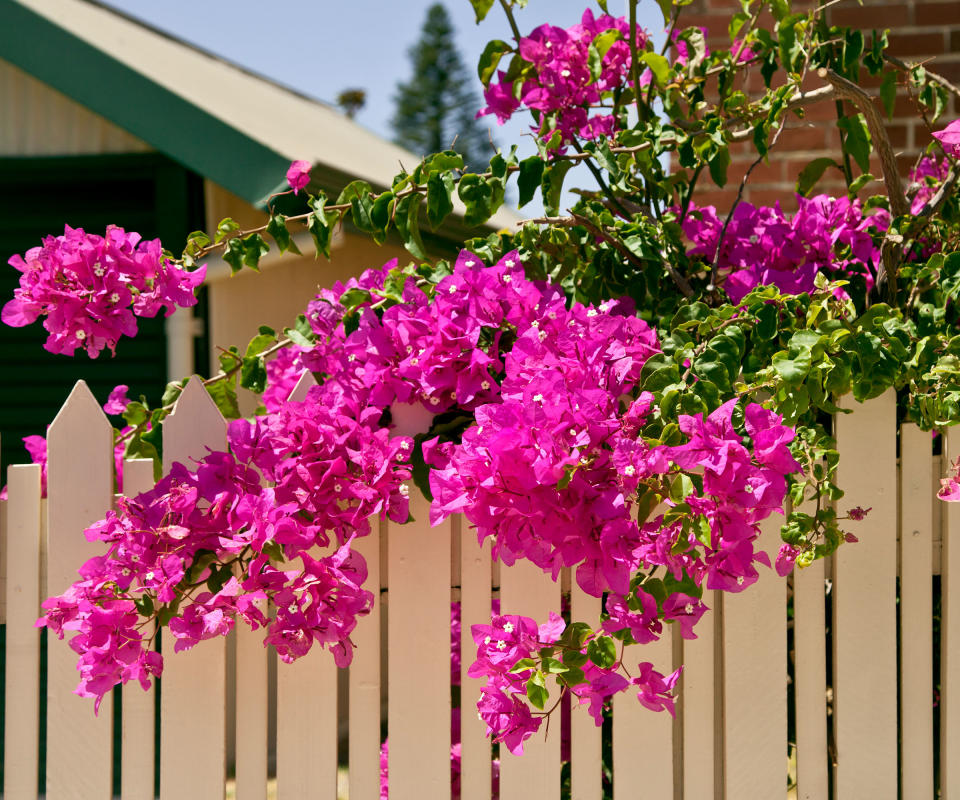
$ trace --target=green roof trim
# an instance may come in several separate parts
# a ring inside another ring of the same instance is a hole
[[[0,0],[0,57],[143,140],[164,154],[253,204],[262,207],[266,199],[275,191],[289,164],[288,159],[48,20],[12,0]]]

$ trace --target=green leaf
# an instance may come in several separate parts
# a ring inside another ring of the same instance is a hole
[[[479,225],[487,221],[502,203],[504,194],[504,185],[502,180],[492,177],[486,179],[482,176],[469,172],[461,177],[458,188],[458,195],[466,207],[464,222],[469,226]]]
[[[228,241],[223,254],[223,260],[231,267],[231,275],[235,275],[242,270],[244,261],[244,248],[242,240],[238,237],[234,237]]]
[[[275,343],[276,339],[274,334],[260,333],[251,340],[248,345],[245,352],[245,357],[250,357],[258,355]]]
[[[868,184],[878,179],[871,173],[866,172],[857,177],[850,183],[849,190],[851,193],[856,194]]]
[[[526,692],[528,700],[537,708],[543,710],[549,697],[549,693],[545,684],[545,678],[542,672],[536,670],[526,683]]]
[[[341,192],[335,204],[340,205],[351,203],[357,198],[363,195],[368,195],[372,193],[372,187],[368,182],[361,180],[355,180],[347,184]]]
[[[518,207],[523,207],[532,199],[536,191],[540,186],[544,171],[545,163],[537,154],[523,160],[519,163],[518,186],[519,194]]]
[[[781,352],[773,356],[772,365],[776,371],[787,384],[797,386],[803,382],[811,368],[811,355],[809,351],[803,351],[793,358],[789,358]]]
[[[586,654],[576,650],[565,650],[562,657],[563,663],[568,667],[582,667],[589,659]]]
[[[801,171],[797,181],[796,188],[797,193],[807,198],[816,184],[821,178],[826,170],[832,166],[840,169],[839,165],[834,159],[827,157],[819,157],[809,162]]]
[[[493,40],[488,42],[479,60],[477,70],[479,79],[484,86],[488,85],[493,75],[496,71],[502,56],[512,50],[511,46],[507,43],[501,40]]]
[[[311,203],[313,210],[307,221],[308,230],[313,238],[317,253],[322,254],[329,259],[334,224],[339,220],[339,214],[334,211],[327,211],[325,207],[326,198],[322,193]]]
[[[591,77],[591,82],[596,80],[601,76],[603,61],[605,56],[612,44],[620,38],[620,34],[618,30],[611,29],[599,35],[589,44],[588,51],[588,66]]]
[[[839,118],[837,122],[838,127],[845,132],[844,151],[853,157],[862,172],[868,172],[871,149],[871,137],[863,113]]]
[[[760,339],[768,341],[776,338],[778,334],[778,321],[779,313],[777,307],[772,304],[765,304],[758,309],[755,313],[757,321],[756,323],[755,332]]]
[[[884,73],[879,91],[882,103],[886,114],[888,118],[893,119],[897,87],[897,73],[893,70],[887,70]]]
[[[730,161],[729,148],[726,146],[720,147],[708,164],[710,175],[716,185],[721,188],[727,183],[727,171]]]
[[[428,176],[434,172],[442,172],[454,170],[462,170],[464,167],[464,157],[459,153],[452,150],[445,150],[431,155],[426,158],[415,173],[415,177],[420,181],[424,175]]]
[[[162,406],[167,406],[172,404],[179,396],[183,388],[190,378],[185,378],[178,381],[172,381],[167,384],[161,399]]]
[[[670,75],[670,66],[668,60],[663,56],[657,53],[651,52],[644,52],[640,57],[640,61],[650,68],[655,82],[658,88],[665,88],[669,81]]]
[[[545,168],[542,183],[543,200],[546,213],[551,216],[559,213],[559,207],[564,178],[566,174],[573,165],[572,161],[556,161]]]
[[[312,347],[316,338],[305,316],[302,314],[298,316],[294,327],[284,329],[284,334],[295,344],[304,347]],[[367,297],[369,301],[369,293]],[[343,297],[340,301],[343,302]]]
[[[864,48],[864,40],[862,32],[858,30],[847,30],[842,55],[844,70],[849,72],[853,68],[857,67]]]
[[[153,615],[154,611],[154,605],[152,597],[148,594],[142,594],[139,598],[134,601],[136,607],[139,614],[144,617],[149,617]]]
[[[425,259],[427,255],[419,230],[419,216],[421,205],[421,199],[419,195],[410,195],[401,199],[396,206],[394,223],[403,240],[405,248],[413,255],[418,258]]]
[[[443,221],[453,210],[452,195],[455,183],[454,176],[449,172],[432,172],[427,181],[427,219],[431,226],[435,228],[440,225]]]
[[[265,390],[267,382],[267,375],[264,358],[258,355],[254,356],[244,357],[241,369],[240,385],[245,388],[259,394]]]
[[[476,17],[476,23],[479,23],[486,17],[493,5],[494,0],[470,0],[472,6]]]
[[[225,419],[237,419],[241,417],[236,392],[232,380],[221,380],[207,385],[206,388],[209,394]]]
[[[248,267],[257,271],[259,270],[259,262],[262,256],[268,253],[270,248],[265,239],[258,233],[246,237],[243,241],[243,264]]]
[[[279,251],[282,253],[290,251],[300,255],[300,251],[290,235],[286,222],[286,217],[281,214],[276,214],[271,216],[267,226],[267,233],[273,238],[277,245]]]
[[[218,243],[222,241],[231,233],[240,229],[239,223],[231,218],[224,218],[218,225],[214,240]]]
[[[590,660],[597,666],[603,669],[609,669],[616,661],[616,643],[610,636],[599,636],[589,642],[587,646],[587,654]]]

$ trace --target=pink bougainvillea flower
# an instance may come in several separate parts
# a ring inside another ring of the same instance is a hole
[[[93,359],[106,347],[113,353],[121,336],[136,336],[137,330],[136,317],[154,317],[162,308],[168,316],[178,307],[193,306],[196,302],[195,291],[205,278],[205,265],[190,273],[165,255],[159,239],[143,240],[139,234],[110,225],[103,236],[86,233],[83,229],[66,226],[63,236],[46,236],[41,246],[32,248],[22,256],[16,254],[7,262],[22,274],[13,299],[4,304],[0,317],[5,324],[20,328],[44,317],[43,326],[50,333],[43,347],[50,352],[70,355],[82,348]]]
[[[942,130],[932,133],[933,137],[939,140],[946,154],[955,157],[960,157],[960,120],[955,120],[948,125]]]
[[[793,570],[796,559],[800,552],[798,548],[785,542],[780,548],[775,562],[775,566],[777,573],[780,577],[786,577]]]
[[[129,387],[121,384],[116,386],[109,395],[107,401],[103,406],[104,411],[108,414],[117,415],[122,414],[125,410],[130,401],[126,394]]]
[[[865,509],[859,506],[858,506],[848,510],[848,515],[851,520],[862,521],[872,509],[872,507]]]
[[[298,194],[299,190],[306,188],[310,180],[310,173],[311,165],[309,161],[303,160],[297,160],[292,162],[286,173],[286,179],[294,194]]]

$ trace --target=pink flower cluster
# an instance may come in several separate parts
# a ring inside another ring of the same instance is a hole
[[[628,641],[649,641],[661,633],[662,621],[676,621],[688,637],[705,609],[690,588],[669,590],[655,602],[633,582],[639,571],[662,567],[679,583],[738,592],[756,579],[758,523],[783,504],[786,475],[799,469],[787,448],[794,434],[774,413],[747,403],[740,428],[733,425],[734,399],[708,415],[679,417],[682,445],[649,446],[640,434],[655,410],[652,395],[640,392],[640,370],[659,347],[656,334],[623,300],[593,308],[568,302],[556,286],[526,280],[516,252],[508,253],[492,268],[464,250],[450,273],[434,284],[389,264],[320,295],[307,310],[317,343],[270,362],[274,392],[266,415],[229,424],[229,453],[211,453],[191,470],[178,464],[153,490],[127,501],[86,533],[110,547],[105,555],[87,562],[71,590],[46,602],[44,623],[58,633],[75,628],[82,676],[80,692],[98,697],[118,681],[148,678],[161,667],[139,630],[157,614],[167,621],[177,651],[230,630],[238,616],[253,627],[266,627],[265,642],[292,661],[320,642],[342,666],[351,660],[350,631],[373,600],[363,585],[366,564],[349,548],[353,537],[366,535],[372,514],[406,522],[411,459],[419,441],[431,472],[433,522],[461,511],[506,564],[525,557],[556,577],[562,567],[575,567],[578,584],[595,596],[608,592],[604,630]],[[557,640],[565,626],[556,615],[542,628],[523,618],[498,617],[495,650],[484,650],[473,672],[489,677],[481,710],[490,728],[513,750],[539,726],[506,666]],[[609,695],[635,685],[646,705],[665,708],[675,679],[641,666],[640,678],[624,681],[616,670],[590,665],[574,694],[597,714]],[[282,400],[302,368],[327,376],[301,403]],[[425,438],[438,415],[464,425],[463,435]],[[647,518],[635,519],[638,497],[655,498]],[[278,610],[269,620],[262,605],[269,600]],[[111,397],[111,408],[122,405],[120,386]]]
[[[523,742],[539,730],[546,715],[533,713],[525,700],[526,684],[533,672],[532,668],[525,670],[520,662],[534,659],[541,649],[556,646],[566,626],[558,614],[551,613],[549,621],[538,627],[533,619],[515,615],[495,615],[490,625],[473,625],[470,632],[477,646],[477,657],[467,673],[473,678],[486,678],[478,705],[480,717],[487,724],[487,733],[496,741],[502,742],[514,756],[523,753]],[[603,707],[613,695],[634,687],[641,703],[650,710],[674,712],[673,689],[680,674],[680,669],[666,677],[647,662],[639,663],[639,672],[634,678],[621,674],[619,662],[607,668],[599,667],[587,658],[583,666],[584,681],[569,689],[579,704],[585,705],[599,727],[602,723]],[[587,647],[579,654],[586,657]]]
[[[329,648],[340,666],[349,664],[353,652],[349,637],[358,617],[370,611],[374,596],[363,588],[367,565],[351,548],[352,538],[369,532],[368,516],[382,512],[398,522],[407,519],[410,439],[395,437],[377,424],[378,413],[351,414],[316,387],[303,403],[286,403],[276,414],[233,423],[228,432],[232,453],[210,453],[191,471],[178,463],[155,488],[132,499],[122,499],[117,510],[85,531],[88,539],[107,542],[107,554],[89,560],[80,570],[81,578],[62,595],[45,601],[41,622],[61,637],[67,629],[79,632],[70,644],[81,656],[79,694],[100,699],[113,685],[136,678],[146,685],[163,664],[141,632],[143,621],[164,609],[177,612],[168,621],[176,652],[191,647],[201,640],[228,633],[238,616],[253,628],[266,627],[265,643],[274,645],[283,661],[293,661],[318,643]],[[272,620],[265,615],[267,599],[278,608]]]
[[[626,84],[631,66],[628,21],[605,14],[597,17],[587,8],[580,23],[567,29],[545,24],[519,40],[519,55],[534,67],[534,76],[526,79],[521,86],[515,86],[502,71],[498,73],[498,81],[490,84],[485,91],[486,106],[477,115],[495,114],[501,125],[522,106],[544,115],[562,135],[565,143],[577,138],[590,139],[613,133],[619,127],[616,118],[603,108],[605,96]],[[609,46],[601,61],[599,77],[592,78],[589,61],[591,43],[610,30],[620,34]],[[637,30],[637,47],[643,51],[648,39],[646,31]],[[537,132],[545,139],[551,138],[554,129],[543,125]]]
[[[159,240],[141,241],[139,234],[110,225],[103,236],[85,233],[82,229],[66,227],[63,235],[46,237],[41,246],[30,249],[23,257],[15,254],[8,263],[21,272],[20,285],[2,311],[2,322],[13,327],[25,326],[44,316],[43,326],[50,333],[44,346],[50,352],[72,355],[78,348],[85,349],[90,357],[95,357],[106,347],[113,353],[121,336],[134,336],[137,331],[136,316],[153,317],[163,308],[168,316],[177,308],[196,304],[195,291],[205,278],[205,265],[190,273],[163,255]]]
[[[880,256],[879,236],[889,227],[889,213],[881,209],[865,215],[858,200],[819,195],[812,198],[797,197],[799,209],[792,216],[784,213],[778,205],[756,207],[744,201],[737,205],[724,236],[719,256],[720,273],[723,277],[723,287],[733,302],[738,302],[757,285],[775,285],[784,292],[796,294],[813,291],[815,276],[820,272],[863,275],[868,288],[872,287]],[[701,207],[691,206],[681,226],[692,245],[687,255],[702,257],[709,264],[713,263],[724,221],[713,206]]]

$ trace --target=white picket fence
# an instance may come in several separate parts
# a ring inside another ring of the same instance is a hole
[[[947,546],[960,524],[960,506],[938,508],[935,493],[942,464],[960,454],[960,435],[949,435],[944,458],[932,457],[931,437],[908,425],[901,432],[899,473],[894,399],[890,393],[837,419],[844,510],[857,505],[873,509],[856,530],[861,543],[843,547],[831,564],[818,563],[793,577],[792,621],[788,620],[788,583],[769,571],[745,594],[705,597],[715,612],[702,622],[695,642],[673,637],[635,651],[664,670],[685,664],[677,719],[644,710],[632,695],[617,696],[612,717],[612,767],[614,800],[766,800],[793,797],[838,800],[934,797],[933,575],[942,574],[942,640],[939,699],[942,797],[960,798],[960,688],[960,594],[951,577],[960,574],[960,548]],[[469,624],[489,618],[492,597],[499,596],[503,610],[543,619],[560,605],[561,588],[529,564],[500,569],[460,519],[429,529],[424,499],[413,502],[413,524],[382,524],[358,544],[369,564],[371,585],[381,585],[381,601],[352,636],[358,648],[349,671],[348,735],[338,735],[337,674],[329,653],[317,650],[292,665],[279,664],[275,698],[268,698],[267,657],[260,635],[239,629],[235,673],[228,681],[227,643],[215,639],[178,655],[165,654],[159,742],[154,741],[154,697],[137,687],[123,688],[121,796],[126,800],[154,798],[154,753],[158,744],[162,800],[224,798],[229,686],[236,688],[236,798],[266,798],[269,754],[275,747],[279,799],[336,798],[338,763],[349,765],[349,800],[379,799],[382,682],[386,684],[391,800],[448,800],[451,796],[450,602],[462,602],[462,799],[491,799],[491,747],[473,710],[479,684],[465,675],[474,653]],[[41,598],[66,588],[80,563],[99,549],[80,534],[113,503],[111,427],[86,385],[78,383],[49,429],[48,499],[41,501],[38,466],[11,466],[3,529],[6,639],[4,798],[38,797],[40,633],[34,626]],[[46,714],[46,798],[104,800],[111,797],[111,704],[108,696],[96,718],[90,701],[71,694],[77,680],[72,649],[51,638],[48,651]],[[561,726],[556,718],[547,737],[533,738],[520,759],[501,752],[499,796],[503,800],[555,800],[561,796]],[[226,425],[196,378],[187,387],[164,429],[165,465],[224,447]],[[573,709],[570,723],[573,800],[601,800],[601,734],[583,709]],[[129,461],[124,469],[128,493],[147,488],[152,479],[149,461]],[[572,590],[572,617],[595,620],[600,601]],[[828,676],[824,602],[832,602],[832,674]],[[765,547],[772,556],[778,548],[778,518],[764,531]],[[788,744],[788,692],[795,698],[795,747]],[[276,742],[268,742],[268,707],[276,707]],[[788,792],[788,752],[795,755],[796,785]]]

